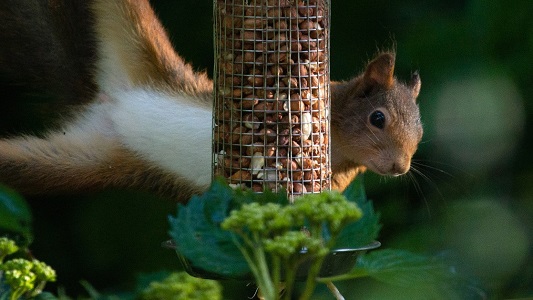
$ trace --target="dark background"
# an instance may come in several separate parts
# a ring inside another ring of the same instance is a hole
[[[406,81],[414,70],[420,70],[422,89],[419,99],[425,131],[410,174],[401,178],[387,179],[369,173],[365,177],[368,195],[382,215],[383,230],[380,237],[383,247],[406,249],[426,254],[446,253],[457,261],[458,270],[474,277],[491,299],[533,296],[533,171],[532,146],[533,42],[533,1],[478,0],[430,1],[332,0],[331,57],[331,79],[336,80],[347,79],[358,74],[377,51],[397,46],[396,76]],[[160,247],[160,242],[168,238],[167,215],[175,212],[176,205],[143,193],[126,191],[101,192],[50,198],[28,198],[34,213],[35,240],[31,248],[35,256],[53,266],[58,272],[59,285],[65,286],[68,294],[75,295],[82,290],[78,280],[86,279],[102,292],[114,292],[133,288],[137,274],[162,270],[175,270],[181,267],[173,253]],[[212,73],[212,1],[152,1],[179,54],[199,69]],[[41,109],[44,102],[54,104],[53,99],[38,94],[29,96],[16,87],[0,82],[0,135],[38,132],[56,121]],[[371,281],[344,282],[340,287],[347,299],[394,298],[396,294]],[[239,283],[225,284],[226,296],[240,293],[239,300],[252,292]],[[16,95],[7,97],[9,91]]]

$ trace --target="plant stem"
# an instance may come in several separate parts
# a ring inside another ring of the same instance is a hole
[[[244,241],[247,245],[249,249],[253,249],[253,253],[248,253],[247,248],[239,243],[236,238],[233,240],[243,255],[255,279],[258,286],[259,290],[262,295],[262,299],[269,300],[273,300],[278,299],[275,293],[275,289],[269,274],[268,267],[264,251],[262,247],[256,244],[248,238],[243,234],[242,236]],[[260,238],[254,235],[254,240],[256,241]]]
[[[240,244],[234,236],[233,239],[233,240],[238,249],[240,250],[255,278],[256,278],[259,276],[259,272],[257,267],[251,256],[247,251],[245,247]]]
[[[14,289],[16,290],[11,290],[10,296],[10,300],[18,300],[23,294],[25,292],[24,289]]]
[[[258,273],[256,277],[257,284],[258,284],[266,300],[271,300],[278,299],[279,295],[280,294],[276,295],[276,289],[271,279],[266,257],[263,247],[259,243],[253,248],[256,264],[257,262]],[[259,241],[260,239],[259,235],[254,234],[254,240]]]
[[[296,277],[296,273],[298,264],[296,263],[290,263],[289,260],[285,260],[285,265],[289,267],[285,269],[285,288],[284,299],[286,300],[290,300],[291,298],[293,288]]]
[[[345,300],[345,299],[333,283],[333,282],[330,281],[326,283],[327,286],[332,293],[336,299],[337,300]]]
[[[280,262],[280,257],[274,255],[272,259],[272,280],[274,284],[274,291],[276,295],[280,295],[280,275],[281,271]]]
[[[44,281],[40,281],[39,284],[36,284],[30,295],[30,297],[34,297],[41,293],[44,289],[45,286],[47,282],[43,280]]]
[[[300,300],[305,300],[310,299],[316,285],[316,279],[319,274],[322,263],[325,258],[325,255],[321,255],[321,256],[316,258],[312,264],[306,280],[305,289],[303,293],[300,297]]]
[[[264,300],[271,300],[278,299],[269,294],[264,297],[264,287],[268,287],[268,284],[264,282],[263,273],[260,266],[257,260],[258,255],[255,251],[252,253],[248,253],[247,248],[243,246],[234,238],[235,245],[237,246],[243,255],[256,281],[258,288],[258,295],[259,299]],[[248,238],[244,237],[244,240],[248,245],[251,249],[256,249]],[[252,256],[253,254],[255,258],[255,262]],[[266,292],[269,293],[268,289]]]

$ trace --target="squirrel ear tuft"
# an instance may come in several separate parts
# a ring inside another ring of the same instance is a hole
[[[364,77],[366,82],[371,85],[373,84],[377,84],[384,87],[388,89],[392,87],[394,83],[394,75],[395,55],[392,53],[386,52],[388,53],[382,53],[369,63],[365,71]]]
[[[411,82],[409,83],[410,89],[411,87],[412,94],[415,99],[418,97],[420,90],[421,86],[421,82],[419,73],[420,72],[416,71],[412,74],[411,78]]]

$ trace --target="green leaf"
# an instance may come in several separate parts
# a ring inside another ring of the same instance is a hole
[[[478,289],[472,281],[455,272],[455,268],[440,256],[425,256],[402,250],[387,249],[373,251],[360,257],[357,262],[356,267],[346,274],[333,277],[324,278],[320,278],[319,281],[323,282],[353,279],[364,277],[370,277],[387,284],[389,284],[419,296],[423,295],[423,299],[468,299],[477,298],[484,293]]]
[[[226,277],[236,277],[249,273],[249,268],[241,253],[234,243],[232,233],[221,229],[220,224],[226,217],[232,207],[232,201],[235,191],[221,180],[215,180],[208,191],[199,196],[194,196],[186,206],[180,205],[176,218],[169,217],[171,229],[170,234],[177,245],[177,251],[189,260],[192,266],[210,272]]]
[[[466,299],[479,298],[483,293],[472,280],[456,272],[452,264],[442,256],[426,256],[413,253],[405,250],[387,249],[373,251],[360,257],[357,262],[356,266],[350,273],[329,279],[335,280],[355,278],[367,276],[388,284],[414,291],[428,299]]]
[[[374,251],[362,256],[358,259],[357,264],[353,271],[354,274],[364,272],[369,276],[377,280],[394,285],[404,287],[411,287],[415,285],[434,284],[440,284],[448,282],[456,276],[452,268],[440,257],[423,256],[404,250],[387,249]]]
[[[362,210],[363,214],[362,218],[355,222],[349,224],[345,226],[339,235],[335,244],[334,249],[349,248],[356,248],[365,246],[377,239],[381,226],[379,222],[379,214],[374,211],[373,202],[367,199],[364,187],[362,173],[356,177],[356,178],[346,189],[343,193],[348,200],[348,201],[356,203],[358,207]]]
[[[33,240],[32,227],[31,228],[32,220],[32,216],[29,207],[24,199],[14,191],[0,185],[0,236],[6,236],[16,241],[19,246],[27,246]]]

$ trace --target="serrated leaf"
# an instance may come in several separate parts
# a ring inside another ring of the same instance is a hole
[[[19,246],[27,246],[33,239],[32,226],[32,216],[28,205],[24,199],[17,193],[7,188],[0,185],[0,236],[6,236],[16,241]]]
[[[357,262],[356,266],[349,274],[341,275],[343,279],[356,278],[366,276],[370,277],[382,282],[403,288],[407,288],[413,290],[417,290],[425,295],[426,299],[473,299],[482,298],[483,293],[472,280],[456,272],[454,266],[441,256],[426,256],[413,253],[405,250],[386,249],[373,251],[360,257]]]
[[[452,268],[448,266],[442,258],[438,257],[425,256],[416,254],[403,250],[386,249],[373,251],[360,257],[353,272],[358,274],[365,273],[369,276],[377,280],[390,284],[403,287],[411,287],[415,285],[432,284],[441,284],[454,278],[455,274]]]
[[[345,248],[356,248],[365,246],[377,239],[381,226],[379,222],[379,214],[375,212],[372,201],[368,200],[365,192],[362,173],[356,177],[356,178],[346,189],[342,194],[350,201],[356,203],[363,213],[362,218],[357,221],[347,225],[341,232],[338,237],[334,248],[338,249]]]
[[[194,267],[223,276],[236,277],[250,272],[249,268],[241,253],[234,243],[230,232],[221,229],[220,224],[228,214],[231,208],[234,191],[223,182],[219,180],[215,180],[208,191],[199,196],[194,196],[186,206],[180,205],[176,218],[169,217],[171,227],[170,234],[177,245],[177,251],[188,259]]]

